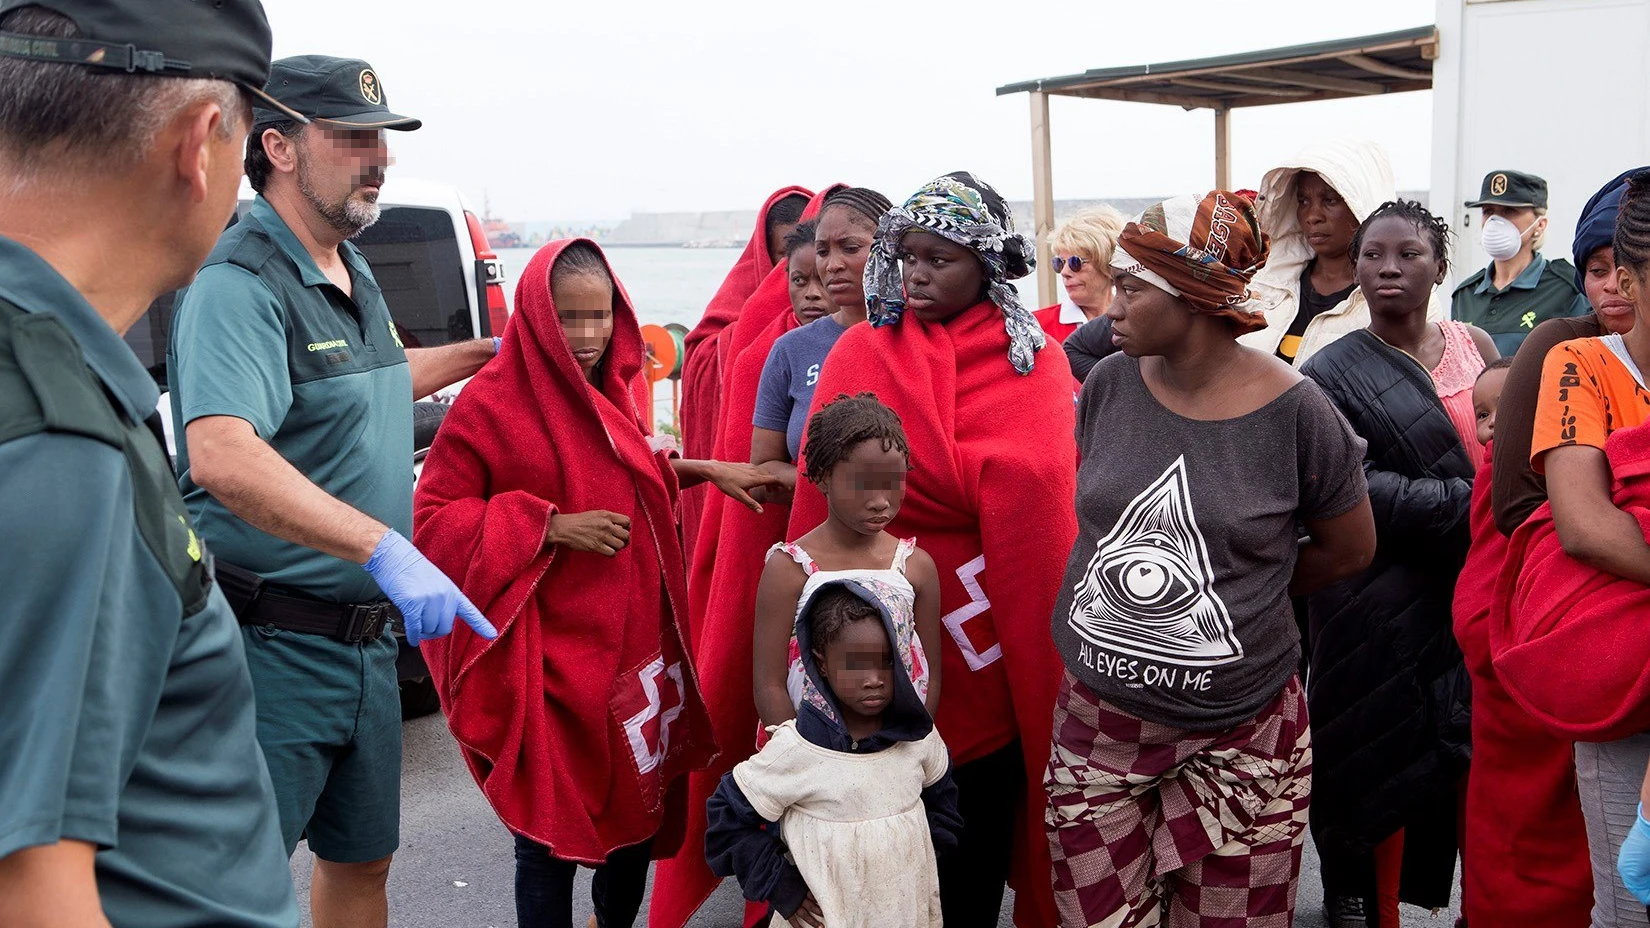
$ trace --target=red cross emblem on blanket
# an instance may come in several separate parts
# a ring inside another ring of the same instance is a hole
[[[658,657],[630,676],[615,700],[616,707],[640,774],[646,774],[658,768],[669,753],[671,727],[683,711],[685,688],[681,661],[667,665],[663,657]]]
[[[979,671],[1001,659],[1001,644],[988,615],[991,604],[980,583],[980,577],[985,569],[985,558],[983,554],[956,569],[956,574],[971,601],[942,616],[942,623],[958,647],[971,671]]]

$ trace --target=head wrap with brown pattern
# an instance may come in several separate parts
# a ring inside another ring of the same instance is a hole
[[[1178,196],[1154,205],[1124,227],[1110,266],[1140,278],[1187,302],[1196,312],[1228,318],[1236,324],[1240,334],[1265,328],[1266,322],[1261,304],[1251,299],[1250,281],[1265,263],[1269,252],[1269,237],[1261,230],[1252,200],[1228,191],[1214,190],[1202,196]]]

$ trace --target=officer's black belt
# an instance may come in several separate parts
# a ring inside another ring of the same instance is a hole
[[[261,576],[217,559],[214,564],[216,578],[241,625],[259,626],[327,636],[349,643],[372,642],[389,633],[400,616],[392,603],[386,600],[355,604],[342,604],[324,601],[295,590],[267,582]]]

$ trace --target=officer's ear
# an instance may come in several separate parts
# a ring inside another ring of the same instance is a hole
[[[280,173],[294,174],[297,170],[298,156],[297,152],[301,136],[310,127],[304,127],[290,136],[273,127],[262,129],[256,143],[262,145],[267,158],[273,170]]]
[[[221,104],[208,98],[183,109],[161,135],[162,149],[174,163],[178,179],[188,187],[191,202],[200,203],[207,199],[212,186],[214,172],[226,158],[239,163],[245,127],[237,115],[226,112]]]

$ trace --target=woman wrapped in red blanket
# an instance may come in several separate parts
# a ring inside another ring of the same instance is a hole
[[[773,193],[760,208],[752,237],[706,309],[700,321],[684,339],[685,357],[682,368],[684,390],[680,412],[683,455],[690,458],[710,458],[713,453],[721,402],[722,367],[718,347],[722,334],[735,323],[744,305],[781,258],[781,244],[799,220],[812,192],[798,186],[789,186]],[[691,488],[682,493],[682,529],[684,553],[691,562],[708,490],[703,488]]]
[[[706,682],[705,698],[723,754],[713,767],[689,778],[688,837],[678,856],[659,865],[648,920],[656,928],[681,928],[720,882],[706,864],[702,845],[705,805],[720,783],[721,776],[755,752],[758,721],[753,694],[752,661],[756,591],[768,548],[784,540],[789,507],[776,500],[757,513],[725,505],[725,500],[714,496],[707,504],[702,524],[705,541],[694,553],[689,582],[695,658]],[[724,369],[722,418],[714,455],[720,460],[752,460],[753,420],[762,371],[775,342],[800,324],[790,302],[788,265],[782,262],[762,283],[722,341],[730,353]],[[868,204],[886,200],[874,192],[835,183],[814,197],[804,212],[804,221],[819,218],[827,228],[845,219],[850,226],[874,228],[876,217],[867,214]],[[844,256],[837,245],[817,241],[817,271],[829,284],[834,280],[858,282],[866,251]]]
[[[832,347],[813,397],[815,411],[842,393],[872,392],[903,419],[913,462],[903,507],[887,532],[915,539],[937,564],[945,635],[940,656],[945,686],[936,723],[954,758],[963,826],[957,851],[939,864],[944,923],[955,928],[996,925],[1006,877],[1016,891],[1015,923],[1028,928],[1056,924],[1040,777],[1048,760],[1054,697],[1061,670],[1049,626],[1063,566],[1059,556],[1074,539],[1075,425],[1069,364],[1019,302],[1010,280],[1029,273],[1035,255],[1029,238],[1013,232],[1008,208],[996,191],[965,172],[941,177],[883,216],[864,279],[871,326],[854,326]],[[794,540],[825,521],[826,505],[818,488],[799,480],[788,535]]]
[[[1498,584],[1490,624],[1494,670],[1514,701],[1560,736],[1576,739],[1576,763],[1595,876],[1594,925],[1643,924],[1643,903],[1627,892],[1635,881],[1603,880],[1623,843],[1650,838],[1632,800],[1650,754],[1650,642],[1643,633],[1643,617],[1650,604],[1650,433],[1641,427],[1650,417],[1650,396],[1643,375],[1650,358],[1650,171],[1631,176],[1614,225],[1614,255],[1621,295],[1635,305],[1636,322],[1629,332],[1562,342],[1545,357],[1531,444],[1531,467],[1545,475],[1549,500],[1514,532]]]
[[[415,495],[415,540],[500,629],[493,642],[470,633],[451,636],[422,649],[454,735],[483,794],[516,838],[518,920],[526,927],[567,919],[575,862],[598,866],[597,903],[605,925],[629,925],[640,906],[648,858],[675,850],[665,833],[667,797],[684,774],[710,763],[715,750],[696,675],[686,656],[680,620],[686,605],[685,579],[675,520],[678,487],[708,480],[752,505],[747,490],[771,481],[749,466],[672,459],[651,449],[632,390],[645,355],[633,308],[596,244],[579,239],[545,246],[525,268],[499,356],[484,368],[455,403],[431,450]]]

